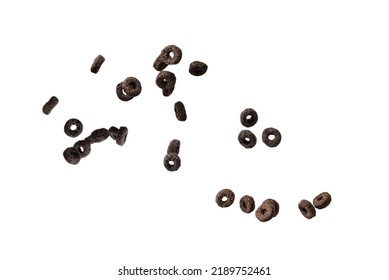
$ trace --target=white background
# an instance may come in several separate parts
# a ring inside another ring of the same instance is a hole
[[[273,275],[262,279],[326,279],[343,278],[388,279],[387,265],[388,255],[387,203],[389,140],[388,126],[389,56],[389,3],[385,1],[197,1],[4,1],[0,4],[1,54],[0,65],[1,161],[0,210],[0,279],[167,279],[172,277],[117,277],[117,270],[123,266],[201,268],[209,271],[205,276],[173,277],[177,279],[261,279],[256,276],[210,276],[211,266],[269,266]],[[112,139],[92,146],[92,153],[75,166],[66,163],[62,155],[63,149],[88,136],[95,128],[128,126],[129,132],[126,144],[120,148]],[[155,83],[156,72],[151,65],[162,48],[173,43],[183,49],[183,58],[178,65],[167,67],[177,75],[176,89],[170,97],[164,97]],[[239,198],[246,194],[252,195],[258,204],[267,198],[275,198],[281,206],[279,216],[266,223],[259,222],[253,213],[245,215],[239,208]],[[259,122],[251,129],[260,140],[253,149],[245,149],[237,142],[237,135],[243,127],[238,119],[241,111],[249,106],[259,113]],[[315,219],[306,220],[296,206],[301,199],[311,200],[322,191],[329,191],[334,199],[329,208],[318,210]],[[144,88],[140,95],[129,102],[120,102],[115,93],[116,84],[129,76],[136,76]],[[162,163],[169,141],[180,138],[182,166],[177,172],[167,172]],[[267,148],[260,139],[265,127],[277,127],[282,133],[282,143],[276,148]],[[219,208],[214,201],[216,193],[223,188],[231,188],[236,194],[236,202],[227,209]],[[75,140],[63,133],[64,122],[73,117],[83,121],[85,131]],[[195,77],[188,74],[188,65],[195,60],[204,61],[210,67],[204,76]],[[175,117],[172,105],[179,100],[185,104],[189,120],[180,123]],[[42,113],[42,106],[53,94],[60,99],[58,106],[47,116]],[[99,53],[107,59],[97,75],[90,73],[90,64]]]

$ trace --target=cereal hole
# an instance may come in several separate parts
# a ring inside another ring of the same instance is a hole
[[[269,134],[268,139],[270,140],[274,140],[275,139],[275,135],[271,134]]]
[[[170,166],[174,166],[174,161],[170,160],[169,163]]]
[[[224,202],[226,202],[228,200],[227,196],[223,196],[221,200]]]
[[[72,130],[76,130],[77,129],[77,125],[74,124],[70,126],[71,131]]]

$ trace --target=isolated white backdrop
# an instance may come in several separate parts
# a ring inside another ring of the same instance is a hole
[[[387,279],[388,240],[387,220],[388,156],[388,51],[389,3],[385,1],[331,1],[139,1],[16,1],[0,4],[1,53],[0,72],[0,103],[2,138],[0,201],[0,279],[120,279],[116,270],[123,266],[199,268],[211,270],[211,266],[269,266],[272,274],[266,279],[333,278],[337,277]],[[128,126],[129,132],[126,144],[121,148],[111,140],[92,146],[92,153],[75,166],[67,164],[62,156],[63,150],[95,129],[113,126]],[[164,97],[154,81],[157,73],[151,65],[162,48],[174,43],[184,51],[179,65],[167,67],[178,76],[176,88],[171,97]],[[267,223],[258,222],[253,214],[243,214],[237,202],[245,194],[252,195],[258,203],[267,198],[275,198],[281,206],[279,216]],[[253,149],[245,150],[236,139],[241,127],[239,113],[248,106],[259,113],[259,122],[251,129],[260,140]],[[311,200],[322,191],[331,192],[333,203],[311,220],[304,219],[296,206],[302,198]],[[135,76],[142,82],[143,92],[128,103],[119,100],[115,93],[116,84],[129,76]],[[174,174],[166,171],[162,163],[168,143],[173,137],[181,140],[182,167]],[[277,127],[282,133],[282,143],[271,150],[260,141],[263,128]],[[218,208],[213,199],[221,188],[230,188],[236,193],[236,202],[228,209]],[[75,116],[84,123],[84,131],[78,139],[71,139],[62,132],[65,121]],[[190,76],[188,66],[195,59],[209,64],[208,72],[202,77]],[[179,100],[185,104],[189,120],[182,123],[176,120],[172,106]],[[41,107],[54,94],[61,100],[49,116],[42,114]],[[90,64],[99,53],[107,59],[96,76],[90,72]],[[254,276],[210,276],[177,277],[177,279],[248,279]],[[145,276],[131,279],[159,279]]]

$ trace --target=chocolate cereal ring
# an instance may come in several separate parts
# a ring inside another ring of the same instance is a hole
[[[140,81],[134,77],[128,77],[123,81],[122,85],[123,91],[128,95],[133,97],[137,96],[141,93],[142,89]]]
[[[279,145],[281,141],[281,134],[277,129],[273,128],[267,128],[263,131],[262,136],[262,141],[269,147],[275,147]],[[270,139],[269,137],[274,135],[274,139]]]
[[[248,195],[244,195],[240,200],[240,206],[241,210],[245,213],[251,213],[255,208],[255,203],[254,198]]]
[[[175,153],[168,153],[164,158],[164,164],[165,168],[169,171],[177,171],[180,167],[181,165],[181,161],[179,155]]]
[[[322,193],[316,196],[313,201],[313,205],[318,209],[322,209],[327,207],[331,202],[332,199],[330,194],[327,192],[322,192]]]
[[[72,118],[67,121],[64,126],[64,133],[70,137],[74,137],[73,138],[78,136],[82,133],[83,129],[83,125],[82,124],[78,119]]]
[[[134,96],[132,96],[130,95],[125,92],[124,93],[123,86],[123,82],[119,83],[116,87],[116,93],[119,99],[123,101],[127,101],[131,100]]]
[[[186,121],[187,117],[186,110],[184,104],[180,101],[179,101],[174,104],[174,109],[176,116],[176,118],[180,121]]]
[[[198,61],[194,61],[190,64],[189,69],[189,73],[195,76],[200,76],[206,73],[208,67],[205,63]]]
[[[42,109],[43,113],[47,115],[49,115],[53,109],[58,103],[59,101],[57,97],[56,96],[52,96],[44,105]]]
[[[246,148],[252,148],[256,145],[257,139],[255,135],[249,130],[242,130],[239,134],[238,136],[238,140],[241,145]]]
[[[178,47],[174,45],[169,45],[164,48],[156,59],[153,65],[153,66],[157,71],[161,71],[165,69],[168,65],[178,64],[181,60],[182,56],[182,50]]]
[[[116,140],[116,143],[121,146],[123,146],[125,144],[128,133],[128,131],[127,127],[120,127],[118,132],[118,136]]]
[[[109,134],[112,139],[116,141],[118,139],[119,133],[119,129],[117,127],[111,126],[113,127],[110,127],[108,131],[109,131]]]
[[[71,164],[75,165],[79,163],[81,158],[80,155],[79,150],[73,147],[69,147],[64,150],[63,155],[66,161],[70,164]]]
[[[267,199],[261,204],[268,204],[272,207],[274,212],[273,217],[276,217],[278,215],[279,211],[279,206],[278,202],[273,199]]]
[[[270,220],[274,217],[275,212],[274,211],[274,206],[269,203],[262,203],[258,208],[255,213],[256,218],[260,221],[262,222],[266,222]]]
[[[98,143],[103,141],[107,139],[110,135],[110,134],[108,130],[104,128],[99,128],[101,129],[97,129],[92,132],[91,135],[84,139],[87,141],[91,144]]]
[[[73,146],[79,153],[79,157],[82,158],[83,158],[89,155],[91,151],[91,146],[89,141],[83,140],[79,140],[81,141],[77,141]]]
[[[179,154],[180,148],[180,140],[174,139],[169,143],[169,145],[167,149],[167,154],[172,153]]]
[[[257,112],[253,109],[252,108],[248,108],[244,110],[243,110],[240,116],[240,120],[242,125],[246,127],[250,127],[254,126],[257,122],[258,120],[258,116]]]
[[[160,56],[164,63],[171,65],[177,64],[181,61],[182,57],[182,50],[178,47],[175,45],[168,45],[162,50]]]
[[[99,55],[95,58],[94,62],[93,62],[90,70],[92,71],[90,72],[97,74],[102,64],[104,63],[105,59],[102,55]]]
[[[312,204],[312,203],[307,200],[303,199],[303,201],[302,199],[298,205],[298,207],[301,213],[305,218],[310,219],[316,216],[316,212],[315,208]]]
[[[222,207],[223,208],[231,206],[233,204],[235,197],[235,195],[233,191],[229,189],[223,189],[217,193],[215,200],[218,206]]]
[[[159,55],[158,57],[155,61],[153,65],[153,66],[157,71],[161,71],[165,69],[168,65],[168,64],[164,62],[162,58]]]
[[[156,83],[158,87],[162,89],[164,97],[165,96],[170,96],[174,90],[176,81],[176,77],[174,73],[167,71],[162,71],[157,75],[156,79]]]
[[[178,47],[174,45],[169,45],[164,48],[156,59],[153,65],[153,66],[157,71],[161,71],[165,69],[168,65],[178,64],[181,60],[182,56],[182,50]]]

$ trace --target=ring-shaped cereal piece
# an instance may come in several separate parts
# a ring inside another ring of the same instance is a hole
[[[238,138],[238,140],[241,145],[247,149],[252,148],[256,145],[257,141],[255,134],[254,134],[249,130],[243,130],[239,133]]]
[[[127,77],[122,83],[122,87],[124,92],[128,95],[134,97],[138,96],[141,92],[142,91],[142,87],[140,82],[137,78],[133,77]]]
[[[155,81],[157,86],[163,90],[163,95],[166,96],[166,97],[171,95],[174,90],[176,81],[176,77],[174,73],[167,71],[161,71],[157,76]]]
[[[120,127],[118,132],[118,136],[116,140],[116,142],[119,146],[123,146],[125,143],[127,138],[128,132],[128,131],[127,127]]]
[[[260,221],[262,222],[266,222],[270,220],[274,217],[274,207],[269,203],[262,203],[258,208],[255,213],[256,218]]]
[[[272,217],[276,217],[278,215],[279,211],[279,206],[278,202],[273,199],[267,199],[261,204],[266,204],[264,203],[270,204],[274,211],[274,216]]]
[[[180,101],[179,101],[174,104],[174,109],[176,116],[176,118],[180,121],[186,121],[187,117],[186,110],[184,104]]]
[[[83,140],[79,140],[81,141],[77,141],[73,146],[74,148],[78,150],[80,158],[83,158],[89,155],[91,151],[91,146],[89,141]]]
[[[182,50],[178,47],[174,45],[168,45],[162,50],[160,56],[159,56],[162,61],[168,65],[172,65],[177,64],[181,61],[182,57]]]
[[[98,143],[103,141],[107,139],[110,135],[110,134],[108,130],[104,128],[99,128],[101,129],[97,129],[92,132],[91,135],[84,139],[87,141],[91,144]]]
[[[168,153],[164,158],[164,164],[165,168],[169,171],[176,171],[180,168],[181,164],[181,160],[177,153]]]
[[[245,213],[251,213],[255,208],[255,202],[253,197],[248,195],[244,195],[240,200],[240,206],[241,210]]]
[[[72,138],[79,136],[82,132],[83,131],[83,127],[82,123],[78,119],[72,118],[67,121],[64,126],[64,133],[70,137],[74,137]],[[74,126],[75,128],[72,127]]]
[[[104,63],[105,59],[102,55],[98,55],[94,60],[92,64],[91,69],[90,69],[92,73],[97,74],[100,69],[101,65]]]
[[[317,209],[321,209],[325,208],[330,204],[332,199],[330,194],[327,192],[322,192],[314,198],[313,203],[313,204]]]
[[[169,144],[168,148],[167,149],[167,154],[172,153],[179,154],[180,148],[180,140],[176,139],[173,139]]]
[[[49,101],[46,102],[43,107],[42,110],[44,114],[49,115],[54,108],[58,103],[59,101],[57,97],[56,96],[52,96],[49,100]]]
[[[123,82],[119,83],[116,87],[116,93],[119,99],[123,101],[127,101],[131,100],[134,96],[132,96],[130,95],[125,92],[124,93],[123,86]]]
[[[73,147],[69,147],[64,150],[63,155],[66,161],[70,164],[75,165],[79,163],[81,158],[80,155],[79,150]]]
[[[189,69],[189,73],[194,76],[201,76],[207,72],[208,66],[204,63],[200,61],[194,61],[190,64]]]
[[[298,205],[298,207],[301,213],[305,218],[310,219],[316,216],[316,212],[315,208],[312,204],[312,203],[307,200],[303,199],[303,201],[302,199]]]
[[[246,127],[250,127],[254,126],[257,122],[258,120],[258,116],[257,112],[253,109],[252,108],[248,108],[244,110],[243,110],[240,116],[240,120],[242,125]]]
[[[262,141],[269,147],[275,147],[279,145],[281,141],[281,134],[277,129],[273,128],[270,127],[265,129],[262,134]],[[269,137],[274,135],[274,139],[270,139]]]
[[[233,191],[229,189],[223,189],[217,193],[215,200],[218,206],[224,208],[228,207],[232,205],[235,199],[235,195]]]

